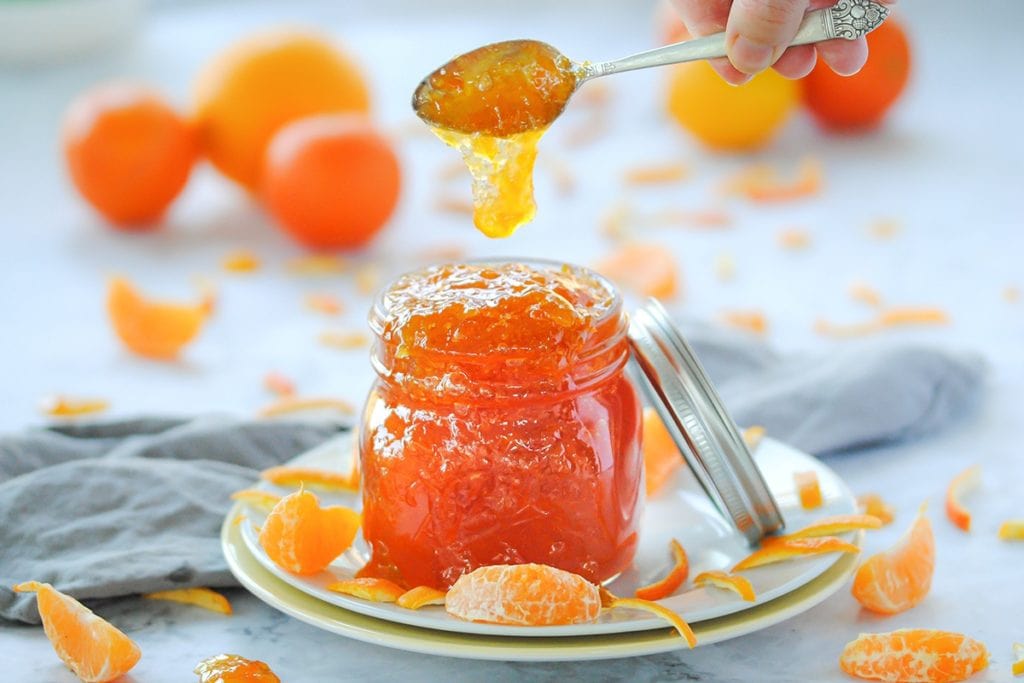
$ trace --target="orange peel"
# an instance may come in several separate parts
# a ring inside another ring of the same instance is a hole
[[[768,322],[766,317],[762,311],[754,310],[727,310],[721,312],[719,316],[722,322],[729,326],[758,335],[764,335],[768,330]]]
[[[359,331],[329,331],[321,334],[318,339],[321,345],[340,350],[350,350],[368,347],[370,342],[368,335]]]
[[[343,274],[349,270],[349,263],[337,256],[324,254],[312,254],[291,260],[286,266],[286,270],[289,274],[304,276],[319,276]]]
[[[626,289],[641,295],[655,297],[661,299],[672,299],[681,293],[679,270],[672,252],[666,246],[650,243],[624,243],[594,266],[597,271]]]
[[[1012,676],[1020,676],[1024,675],[1024,644],[1018,643],[1014,643],[1012,647],[1015,660],[1011,667]]]
[[[869,493],[857,496],[857,503],[863,513],[877,518],[881,521],[883,526],[890,524],[895,518],[895,511],[893,507],[886,502],[880,495],[873,493]]]
[[[777,239],[779,246],[787,250],[801,250],[811,246],[811,236],[804,230],[792,228],[783,230],[778,234]]]
[[[846,514],[829,516],[816,521],[799,530],[783,536],[767,537],[762,542],[766,545],[799,538],[811,538],[825,536],[831,536],[842,533],[864,529],[877,529],[883,526],[882,520],[874,516],[863,514]]]
[[[310,293],[305,296],[304,301],[306,308],[312,311],[326,315],[334,316],[340,314],[343,310],[343,306],[340,300],[332,294],[324,293]]]
[[[322,411],[335,412],[347,416],[353,416],[356,412],[356,408],[350,402],[336,398],[309,398],[293,396],[286,396],[260,410],[259,415],[263,417],[276,417],[305,412]]]
[[[279,397],[290,397],[295,395],[296,389],[294,382],[286,376],[280,373],[271,371],[267,373],[263,379],[263,385],[269,391]]]
[[[224,615],[232,615],[232,608],[229,601],[224,595],[205,587],[188,588],[160,591],[144,594],[143,597],[147,599],[168,601],[196,606]]]
[[[171,360],[177,357],[183,347],[197,336],[209,314],[210,304],[205,300],[198,304],[190,305],[151,301],[144,298],[128,280],[117,277],[110,280],[107,297],[107,310],[115,332],[124,345],[135,354],[156,360]]]
[[[896,307],[880,311],[876,318],[867,322],[844,325],[838,325],[820,318],[815,324],[815,331],[826,336],[839,337],[851,337],[879,332],[887,328],[911,326],[944,325],[950,322],[949,316],[943,309],[932,307]]]
[[[113,680],[132,669],[142,655],[139,647],[121,631],[97,615],[73,598],[58,591],[49,584],[31,581],[12,586],[13,591],[19,593],[36,593],[38,610],[46,635],[60,659],[85,683],[102,683]]]
[[[998,539],[1006,541],[1024,541],[1024,519],[1006,520],[1000,526],[998,532]]]
[[[973,465],[954,477],[947,489],[945,500],[945,507],[946,515],[953,524],[965,532],[969,532],[971,524],[971,512],[963,505],[962,496],[980,486],[981,480],[981,471],[979,465]]]
[[[860,553],[860,547],[832,535],[823,537],[790,539],[771,543],[761,548],[742,560],[733,567],[732,572],[748,569],[792,559],[836,552],[851,553]]]
[[[270,510],[280,501],[281,496],[262,489],[249,488],[237,491],[231,494],[230,499],[242,502],[260,509]]]
[[[262,266],[261,261],[256,254],[248,250],[236,250],[226,255],[222,261],[222,266],[225,271],[236,273],[249,273],[257,271]]]
[[[628,185],[645,185],[674,183],[686,179],[689,174],[689,170],[685,165],[678,163],[667,163],[663,164],[653,164],[635,167],[626,170],[623,175],[623,182]]]
[[[846,645],[839,659],[839,665],[846,674],[863,679],[889,681],[910,681],[924,683],[949,683],[963,680],[988,667],[988,652],[983,644],[962,634],[928,629],[902,629],[888,633],[862,634]]]
[[[374,602],[395,602],[406,593],[405,589],[390,580],[379,578],[364,577],[344,580],[331,583],[326,586],[327,590]]]
[[[699,586],[711,585],[715,587],[733,591],[744,600],[750,602],[756,602],[756,594],[752,585],[749,580],[740,575],[728,573],[720,570],[712,570],[699,573],[693,580],[694,585]]]
[[[810,471],[798,472],[794,473],[794,479],[801,506],[805,510],[815,509],[819,507],[823,504],[823,500],[818,477],[815,471]]]
[[[108,400],[97,398],[80,398],[60,395],[44,399],[40,406],[41,412],[49,417],[58,418],[69,418],[95,414],[106,411],[110,405]]]
[[[283,487],[297,487],[302,486],[329,491],[358,491],[358,477],[354,482],[351,473],[347,474],[316,468],[283,465],[269,468],[259,473],[262,480]]]
[[[753,425],[744,429],[742,433],[742,437],[747,447],[752,451],[756,450],[766,434],[766,430],[763,426],[757,425]]]
[[[418,586],[402,593],[395,601],[398,606],[406,609],[417,610],[425,606],[432,605],[445,605],[446,592],[427,586]]]
[[[608,607],[612,609],[632,609],[644,611],[651,613],[669,622],[684,639],[691,649],[697,646],[697,638],[689,624],[677,613],[656,602],[637,598],[621,598],[613,597]]]
[[[853,597],[866,609],[882,614],[897,614],[913,607],[922,601],[930,591],[935,562],[935,550],[934,537],[930,523],[925,514],[923,505],[916,519],[904,536],[890,549],[871,556],[857,570],[851,590]]]
[[[676,539],[671,539],[670,548],[674,561],[674,565],[667,575],[658,581],[637,589],[634,596],[643,600],[658,600],[673,594],[686,580],[689,570],[688,558],[683,547]]]

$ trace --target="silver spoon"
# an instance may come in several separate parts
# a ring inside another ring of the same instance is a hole
[[[547,127],[560,115],[571,96],[582,83],[597,77],[639,69],[727,56],[725,32],[664,46],[612,61],[575,64],[552,46],[534,40],[517,40],[487,45],[453,59],[424,78],[413,95],[413,107],[418,116],[434,127],[467,134],[478,133],[501,137]],[[874,0],[840,0],[833,6],[806,14],[791,45],[804,45],[832,39],[854,40],[877,28],[888,15],[889,9]]]

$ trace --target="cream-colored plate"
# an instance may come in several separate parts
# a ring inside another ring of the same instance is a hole
[[[325,572],[309,577],[295,576],[275,565],[258,544],[256,530],[264,515],[255,509],[245,509],[246,519],[237,530],[248,556],[276,579],[313,598],[370,617],[428,629],[489,636],[540,637],[589,636],[647,630],[663,630],[663,622],[648,613],[622,610],[605,612],[596,623],[549,627],[520,627],[470,623],[452,618],[439,606],[416,611],[404,610],[391,604],[369,602],[327,591],[324,586],[339,578],[349,578],[365,561],[367,550],[361,538]],[[648,504],[634,567],[609,585],[611,592],[631,596],[636,587],[662,576],[669,566],[667,545],[670,538],[678,538],[688,550],[692,575],[707,569],[727,569],[750,552],[740,535],[717,513],[690,474],[684,471]],[[782,508],[789,529],[795,529],[823,515],[854,512],[856,505],[852,495],[835,473],[814,458],[767,438],[754,454]],[[828,571],[840,559],[838,554],[766,566],[745,572],[758,594],[757,606],[795,591]],[[683,615],[691,624],[747,611],[755,607],[730,592],[712,588],[689,588],[661,602]],[[296,458],[294,464],[347,471],[353,449],[347,436]],[[798,506],[792,473],[804,470],[816,470],[826,502],[825,506],[809,513]],[[322,502],[360,507],[358,494],[321,494]],[[230,520],[243,510],[238,505],[229,515]],[[859,541],[859,536],[850,535],[850,540]]]

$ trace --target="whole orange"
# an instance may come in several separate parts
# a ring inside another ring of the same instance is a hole
[[[267,151],[263,177],[263,197],[269,211],[285,230],[303,244],[316,249],[352,248],[365,244],[381,229],[394,210],[400,193],[401,177],[399,163],[389,141],[374,129],[364,116],[333,114],[307,118],[288,125],[274,137]]]
[[[74,100],[65,116],[62,132],[64,157],[73,183],[85,199],[99,212],[116,226],[128,229],[151,227],[161,216],[186,184],[197,155],[197,145],[193,130],[160,96],[145,87],[126,83],[110,83],[91,89]]]
[[[279,30],[250,36],[230,47],[211,62],[200,74],[195,89],[195,117],[205,154],[223,174],[255,192],[258,188],[262,162],[267,145],[275,132],[289,122],[312,115],[333,112],[366,112],[370,109],[368,89],[358,66],[326,38],[312,33]]]
[[[756,149],[766,144],[786,120],[798,102],[798,86],[772,70],[763,71],[744,85],[734,86],[726,83],[706,61],[675,65],[672,69],[667,94],[667,108],[671,116],[684,128],[709,147],[720,150],[741,151]]]
[[[910,48],[905,31],[897,22],[890,18],[867,36],[869,52],[868,60],[861,71],[850,77],[841,77],[820,61],[813,71],[801,81],[803,100],[811,113],[822,126],[831,129],[869,129],[879,125],[886,113],[904,90],[910,73]]]

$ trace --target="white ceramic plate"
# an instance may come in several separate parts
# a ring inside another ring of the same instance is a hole
[[[603,635],[664,628],[664,622],[650,614],[628,610],[606,610],[595,623],[564,626],[526,627],[471,623],[452,618],[439,606],[410,611],[391,604],[365,601],[325,590],[326,585],[338,579],[350,578],[364,564],[369,551],[360,535],[351,548],[322,573],[300,577],[278,567],[259,546],[256,529],[266,515],[255,508],[248,508],[239,532],[247,550],[264,569],[297,590],[323,602],[378,619],[427,629],[493,636],[547,637]],[[657,496],[647,502],[637,554],[632,568],[607,585],[614,594],[631,596],[637,587],[660,578],[670,568],[669,540],[676,537],[688,552],[691,578],[708,569],[729,569],[751,551],[740,534],[718,513],[689,472],[682,468]],[[770,439],[764,439],[754,455],[783,512],[787,529],[795,530],[823,516],[856,512],[856,502],[848,489],[833,471],[812,457]],[[835,554],[780,563],[744,571],[758,595],[756,603],[747,603],[731,592],[713,588],[693,588],[688,582],[678,593],[661,601],[692,624],[747,610],[794,591],[827,571],[841,556]],[[354,451],[350,435],[346,435],[295,459],[292,464],[348,472]],[[809,470],[817,472],[825,502],[824,507],[808,512],[799,507],[792,474]],[[322,504],[342,504],[358,509],[362,506],[359,494],[319,494]],[[289,491],[260,482],[259,486],[283,494]],[[861,536],[849,533],[848,540],[859,542]],[[230,518],[241,511],[237,505]]]

